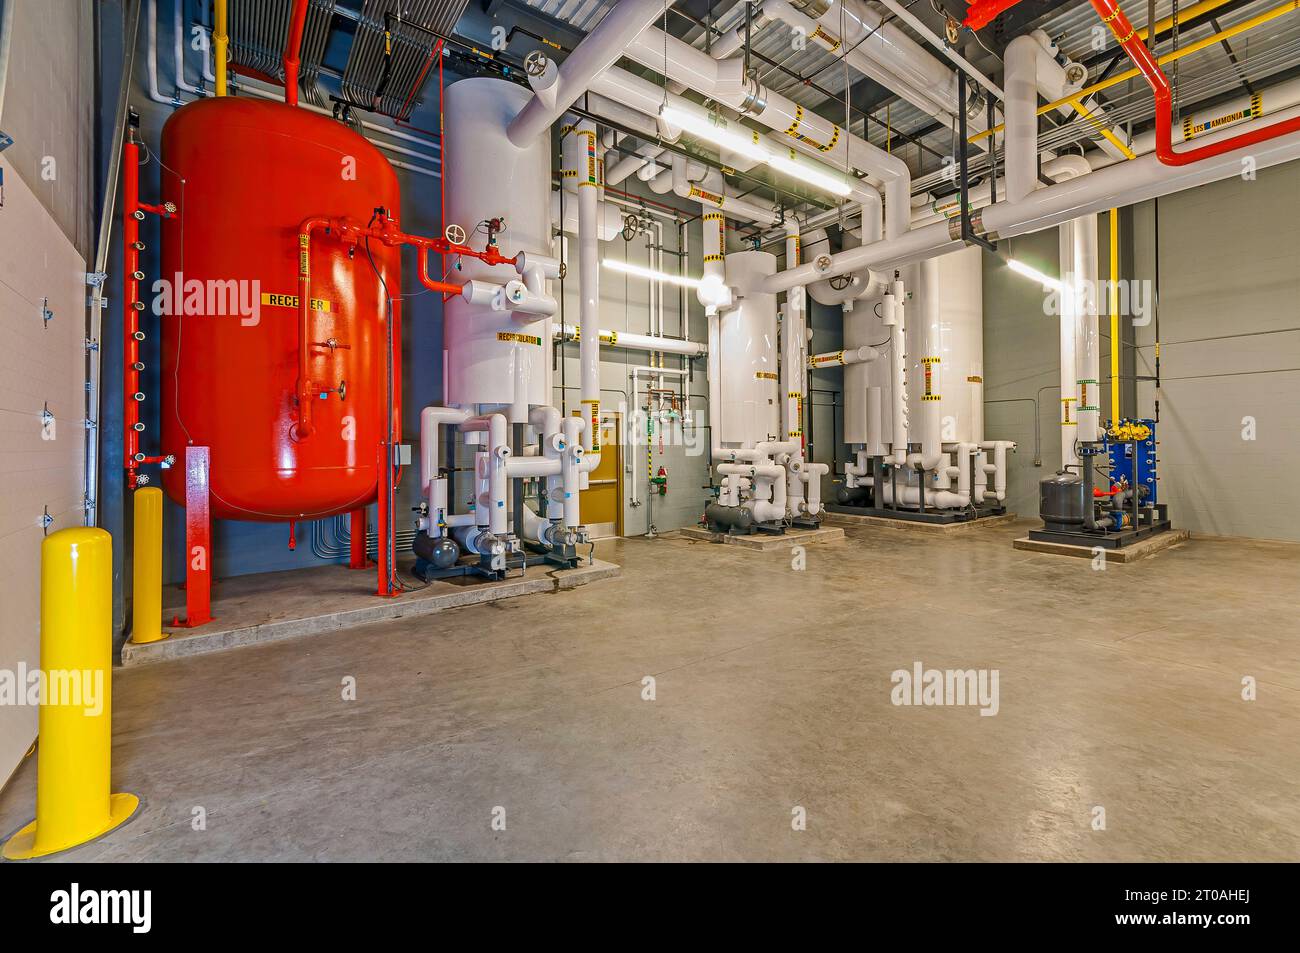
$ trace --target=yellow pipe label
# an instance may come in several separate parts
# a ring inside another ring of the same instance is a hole
[[[297,295],[275,294],[262,292],[261,297],[261,304],[265,306],[292,308],[298,308],[300,299]],[[323,299],[310,298],[309,302],[311,310],[321,312],[329,312],[333,310],[331,301]]]
[[[513,332],[497,332],[497,338],[499,341],[529,344],[541,347],[542,341],[539,336],[529,335]]]

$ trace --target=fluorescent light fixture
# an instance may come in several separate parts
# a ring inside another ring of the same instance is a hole
[[[767,161],[769,153],[756,138],[756,134],[738,123],[733,124],[711,113],[704,115],[694,111],[678,109],[667,104],[661,107],[661,116],[667,123],[735,153],[760,161]]]
[[[1026,277],[1039,283],[1044,287],[1060,292],[1064,291],[1064,286],[1062,282],[1045,274],[1017,259],[1011,258],[1007,263],[1012,270]]]
[[[793,157],[771,152],[764,161],[773,168],[815,187],[841,197],[846,196],[852,191],[843,176],[825,173],[818,169],[797,161]]]
[[[658,271],[616,259],[606,258],[602,260],[602,265],[612,270],[653,280],[657,280],[689,288],[698,288],[701,283],[700,279]]]
[[[777,150],[766,143],[757,133],[738,123],[731,123],[719,116],[681,109],[665,104],[661,109],[661,117],[668,123],[731,152],[762,162],[779,171],[812,186],[842,197],[850,193],[851,189],[843,177],[828,173]]]

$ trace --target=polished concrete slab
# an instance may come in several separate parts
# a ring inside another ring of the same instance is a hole
[[[806,559],[670,538],[602,543],[596,555],[623,567],[623,576],[574,589],[526,596],[115,672],[114,788],[139,794],[144,804],[130,823],[66,857],[91,860],[1002,860],[1295,860],[1300,844],[1300,545],[1200,538],[1150,560],[1093,570],[1091,562],[1020,552],[1009,544],[1034,524],[1028,521],[945,537],[924,537],[871,527],[845,527],[845,539],[807,548]],[[920,662],[925,668],[999,671],[998,714],[984,717],[972,706],[895,706],[893,675]],[[33,758],[0,796],[0,837],[30,821],[36,796]],[[1242,699],[1245,679],[1253,680],[1256,701]],[[791,826],[802,808],[806,829]]]
[[[1129,563],[1146,558],[1187,542],[1190,538],[1190,532],[1185,529],[1171,528],[1121,548],[1104,550],[1107,561]],[[1035,540],[1025,536],[1013,540],[1013,547],[1020,550],[1059,556],[1092,559],[1096,556],[1096,548],[1047,541]]]
[[[828,542],[843,539],[844,535],[842,528],[823,526],[813,529],[791,527],[781,534],[754,533],[746,535],[713,532],[705,527],[685,527],[675,531],[680,537],[691,540],[732,545],[748,551],[765,552],[789,549],[793,546]]]
[[[619,574],[619,566],[598,559],[568,570],[539,565],[500,581],[489,581],[473,575],[421,583],[399,559],[399,578],[408,589],[392,597],[377,597],[375,569],[353,571],[339,564],[278,573],[249,574],[220,581],[213,590],[211,623],[191,629],[168,625],[165,639],[140,645],[127,641],[121,648],[121,664],[132,666],[338,630],[386,620],[419,615],[524,595],[570,589]],[[185,593],[178,586],[165,589],[165,617],[184,617]]]

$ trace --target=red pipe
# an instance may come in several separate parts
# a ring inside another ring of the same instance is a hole
[[[305,219],[298,228],[298,377],[295,388],[299,404],[294,439],[304,439],[313,433],[312,413],[313,385],[308,373],[311,342],[310,337],[310,253],[312,232],[324,229],[340,242],[354,245],[371,237],[389,246],[408,245],[421,250],[420,281],[426,288],[445,294],[460,294],[463,286],[434,279],[428,272],[430,254],[453,254],[480,259],[489,265],[514,264],[515,258],[503,256],[494,245],[480,251],[465,245],[452,243],[443,238],[429,238],[403,233],[388,215],[381,212],[376,223],[362,227],[349,218],[335,219],[318,216]],[[397,322],[397,310],[395,306],[393,319]]]
[[[287,105],[298,107],[298,81],[300,61],[300,54],[309,0],[295,0],[293,8],[283,56],[283,65],[285,77],[285,101]]]
[[[1227,139],[1183,152],[1175,152],[1172,143],[1172,98],[1169,83],[1157,62],[1115,0],[1090,0],[1094,8],[1151,87],[1154,95],[1156,111],[1155,119],[1156,153],[1160,162],[1165,165],[1182,166],[1253,145],[1300,130],[1300,116],[1248,131]]]
[[[140,404],[143,398],[140,388],[140,342],[143,337],[138,316],[144,311],[139,292],[140,258],[139,224],[147,212],[169,218],[176,209],[169,204],[157,205],[139,202],[139,149],[133,128],[129,128],[123,144],[123,218],[123,407],[124,429],[123,464],[127,472],[127,487],[133,489],[137,486],[137,472],[141,465],[163,463],[166,456],[143,456],[140,451]]]
[[[310,244],[312,231],[331,226],[328,219],[318,217],[305,220],[299,227],[298,240],[298,375],[295,389],[298,400],[298,424],[293,435],[294,439],[305,439],[315,431],[312,421],[312,384],[308,373],[310,338]]]
[[[139,420],[139,403],[135,397],[139,390],[138,364],[139,360],[138,313],[134,307],[139,292],[137,275],[139,264],[138,231],[139,190],[138,185],[139,149],[129,132],[123,148],[123,334],[124,463],[127,473],[128,489],[135,489],[137,474],[138,433],[136,426]]]

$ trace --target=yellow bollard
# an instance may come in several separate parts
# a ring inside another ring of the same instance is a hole
[[[115,828],[133,814],[139,802],[133,794],[110,794],[112,603],[112,547],[110,534],[98,528],[70,528],[46,537],[42,543],[41,616],[41,673],[44,685],[39,716],[36,820],[16,833],[4,846],[3,857],[15,860],[44,856],[85,843]]]
[[[137,644],[156,642],[168,636],[162,630],[162,533],[163,491],[155,486],[137,489],[133,495],[134,505],[133,579],[132,629],[131,642]]]

